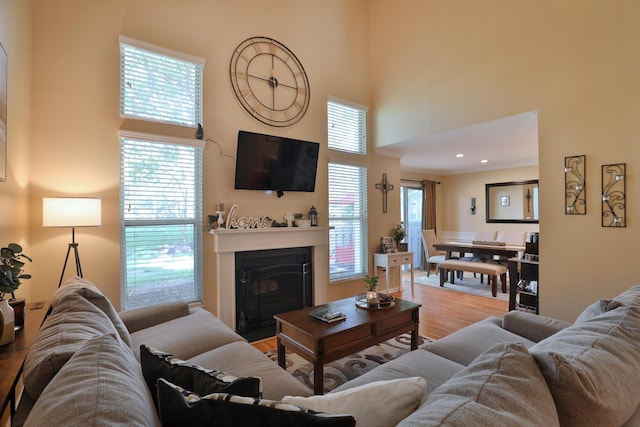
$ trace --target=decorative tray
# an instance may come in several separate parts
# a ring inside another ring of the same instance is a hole
[[[386,301],[374,304],[369,304],[366,298],[366,293],[363,293],[356,296],[355,298],[357,307],[370,310],[382,310],[392,308],[395,304],[395,297],[390,295],[382,294],[378,294],[387,300]]]

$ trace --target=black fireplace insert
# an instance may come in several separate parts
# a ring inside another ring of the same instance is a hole
[[[273,315],[311,306],[313,302],[312,252],[310,247],[304,247],[241,252],[237,252],[235,256],[236,296],[236,329],[238,333],[250,341],[254,341],[275,335],[275,322]]]

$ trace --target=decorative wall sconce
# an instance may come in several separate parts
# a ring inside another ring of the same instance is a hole
[[[586,155],[580,155],[576,156],[565,157],[564,171],[565,175],[565,214],[570,215],[586,215]]]
[[[602,165],[601,174],[602,172],[602,227],[626,227],[626,163]]]
[[[471,215],[475,215],[476,213],[476,198],[474,197],[472,198],[471,199],[471,204],[470,211]]]

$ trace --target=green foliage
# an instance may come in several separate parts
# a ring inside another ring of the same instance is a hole
[[[367,275],[363,280],[368,284],[364,288],[370,291],[374,291],[377,289],[379,277],[378,276],[374,276],[372,277]]]
[[[401,242],[406,236],[406,232],[404,228],[402,223],[399,223],[392,231],[392,237],[396,243],[397,244]]]
[[[23,268],[25,264],[21,259],[31,262],[32,260],[30,257],[22,253],[22,248],[19,244],[11,243],[0,249],[0,299],[2,299],[4,293],[11,293],[18,289],[22,279],[31,279],[31,274],[24,274]]]

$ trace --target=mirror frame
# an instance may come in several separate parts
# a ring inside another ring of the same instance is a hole
[[[537,184],[539,185],[539,180],[534,180],[516,181],[496,183],[485,184],[485,188],[486,216],[486,223],[539,223],[539,219],[490,219],[490,189],[496,187]]]

